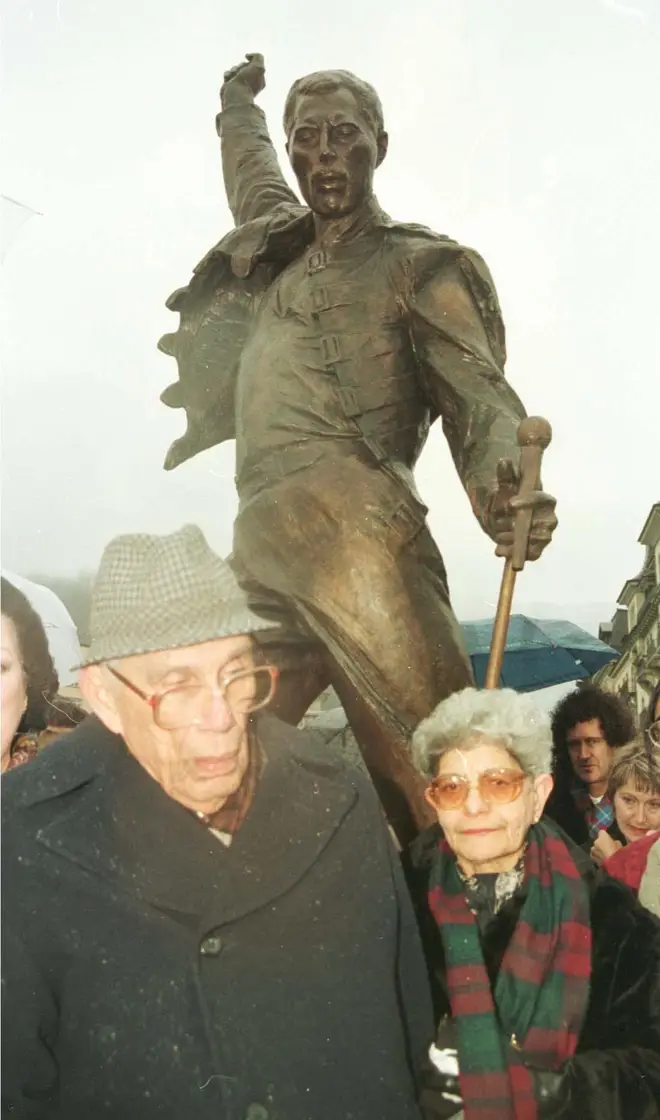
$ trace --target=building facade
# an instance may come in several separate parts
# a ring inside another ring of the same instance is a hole
[[[645,549],[645,557],[642,569],[637,576],[626,581],[618,597],[618,609],[610,622],[600,625],[599,637],[619,651],[619,657],[598,672],[593,680],[601,686],[622,696],[640,716],[647,707],[651,693],[660,678],[660,501],[652,506],[638,540]]]

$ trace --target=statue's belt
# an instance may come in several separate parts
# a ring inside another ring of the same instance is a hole
[[[274,450],[251,464],[243,465],[235,480],[242,508],[255,498],[300,472],[313,469],[315,465],[346,457],[362,462],[369,469],[379,468],[396,486],[394,493],[395,499],[387,510],[383,510],[383,518],[407,537],[413,537],[423,525],[428,511],[417,493],[412,472],[406,465],[390,458],[379,444],[377,455],[363,438],[339,438],[323,437],[322,440],[307,441]]]

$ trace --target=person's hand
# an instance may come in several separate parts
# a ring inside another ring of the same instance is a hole
[[[246,60],[232,67],[224,73],[224,81],[221,91],[221,100],[224,107],[226,104],[229,91],[242,92],[249,91],[254,98],[265,88],[265,66],[263,54],[255,53],[247,53]]]
[[[420,1074],[422,1112],[430,1120],[457,1120],[462,1114],[462,1101],[459,1078],[458,1056],[456,1046],[454,1022],[445,1017],[439,1024],[436,1041],[428,1050],[428,1060]]]
[[[543,491],[534,491],[523,497],[519,497],[520,473],[511,459],[501,459],[497,468],[497,486],[489,502],[488,531],[497,544],[496,555],[509,558],[513,548],[515,517],[517,510],[532,509],[532,519],[526,560],[534,561],[539,557],[550,541],[558,523],[555,511],[556,499]]]
[[[463,1115],[462,1110],[463,1103],[460,1089],[457,1050],[448,1048],[440,1050],[433,1044],[428,1053],[429,1063],[428,1072],[422,1071],[421,1078],[421,1092],[420,1101],[424,1116],[431,1120],[456,1120]]]
[[[613,838],[605,831],[600,831],[590,850],[590,854],[593,861],[599,866],[618,850],[622,847],[621,843]]]

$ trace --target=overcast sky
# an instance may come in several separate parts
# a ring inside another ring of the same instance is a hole
[[[233,443],[207,453],[169,474],[160,469],[167,446],[183,429],[182,415],[159,404],[159,392],[176,377],[174,362],[156,351],[157,338],[177,324],[163,302],[231,223],[223,192],[214,123],[222,71],[253,49],[266,54],[268,86],[261,100],[282,151],[281,108],[293,79],[321,67],[349,68],[376,85],[384,104],[391,150],[376,182],[381,205],[396,219],[420,222],[478,248],[494,272],[509,330],[508,375],[530,411],[548,415],[555,439],[546,456],[545,483],[557,496],[560,528],[550,552],[520,577],[518,605],[574,614],[610,603],[644,559],[637,538],[652,503],[660,497],[658,442],[660,355],[657,107],[660,102],[660,0],[412,0],[391,6],[374,0],[337,0],[328,8],[301,2],[186,0],[4,0],[4,193],[40,211],[15,233],[4,261],[3,448],[3,563],[19,572],[71,573],[96,566],[106,540],[123,531],[171,531],[187,521],[199,522],[216,548],[229,552],[234,508]],[[436,537],[446,557],[455,605],[464,618],[491,615],[501,567],[471,515],[438,428],[433,430],[417,474]]]

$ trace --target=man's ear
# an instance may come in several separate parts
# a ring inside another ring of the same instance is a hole
[[[377,154],[376,167],[381,165],[387,154],[389,142],[389,135],[384,131],[379,134],[377,141]]]
[[[545,806],[554,786],[554,782],[551,774],[543,774],[534,779],[534,787],[536,800],[535,813],[535,822],[540,819],[544,811]]]
[[[92,711],[105,725],[109,730],[116,734],[122,734],[122,724],[117,709],[113,693],[106,669],[101,665],[92,665],[82,669],[79,674],[79,683],[82,694],[86,702]]]

